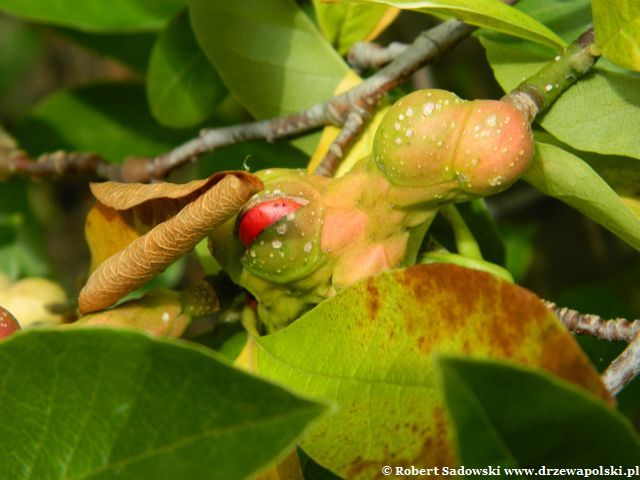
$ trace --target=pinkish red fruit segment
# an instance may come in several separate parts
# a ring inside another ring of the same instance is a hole
[[[288,198],[279,198],[262,202],[250,207],[241,217],[238,224],[238,233],[241,243],[247,248],[252,244],[255,239],[263,230],[277,222],[281,218],[303,206],[303,205]]]
[[[10,336],[16,332],[21,330],[21,327],[16,319],[9,311],[2,307],[0,307],[0,339]]]

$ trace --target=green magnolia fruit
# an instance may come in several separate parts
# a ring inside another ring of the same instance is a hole
[[[373,150],[373,158],[378,166],[394,184],[412,187],[430,186],[444,184],[460,192],[482,196],[502,191],[519,178],[525,170],[533,154],[533,140],[530,126],[523,114],[510,104],[494,100],[463,101],[452,93],[441,90],[422,90],[408,95],[394,104],[383,120],[376,133]]]
[[[334,179],[312,176],[301,170],[273,169],[256,173],[265,184],[265,190],[255,195],[242,212],[211,234],[210,243],[212,253],[234,281],[247,290],[256,298],[258,316],[270,332],[281,328],[324,299],[335,295],[338,289],[385,270],[414,263],[425,232],[442,204],[463,201],[504,190],[522,174],[532,156],[533,144],[530,129],[521,113],[506,103],[488,100],[465,102],[451,93],[438,90],[425,90],[408,95],[393,106],[383,120],[376,134],[372,156],[363,159],[346,175]]]

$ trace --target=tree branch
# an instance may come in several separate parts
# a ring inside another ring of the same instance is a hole
[[[376,43],[370,42],[357,42],[352,47],[348,53],[347,58],[348,63],[355,69],[359,70],[372,69],[378,69],[386,65],[392,61],[405,51],[410,46],[399,42],[391,42],[388,46],[384,47]]]
[[[0,176],[23,174],[36,176],[57,175],[79,171],[94,172],[97,176],[111,180],[125,182],[145,182],[164,178],[171,170],[197,157],[221,147],[252,140],[262,139],[270,141],[299,134],[328,125],[347,126],[346,131],[339,136],[327,159],[322,162],[317,171],[328,175],[332,174],[342,155],[361,130],[382,97],[391,89],[401,83],[420,67],[440,56],[470,34],[476,28],[455,20],[450,20],[422,33],[406,51],[377,73],[353,88],[324,102],[313,105],[305,111],[282,117],[213,129],[204,129],[197,138],[192,139],[164,154],[153,158],[128,158],[121,164],[108,164],[95,154],[73,153],[44,155],[37,163],[22,152],[18,155],[14,152],[0,151]]]
[[[640,374],[640,333],[637,333],[625,350],[609,365],[602,375],[603,382],[608,390],[614,395],[616,395],[637,376]]]
[[[608,320],[593,314],[583,314],[575,310],[567,308],[559,307],[554,303],[549,301],[543,300],[544,305],[555,314],[565,325],[568,329],[577,334],[588,334],[604,340],[613,341],[622,341],[631,342],[634,337],[640,332],[640,320],[629,321],[625,319],[620,318]]]

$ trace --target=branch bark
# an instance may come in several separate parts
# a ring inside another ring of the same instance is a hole
[[[637,376],[640,374],[640,333],[637,333],[631,342],[626,348],[607,368],[602,375],[603,382],[608,390],[614,395],[616,395]]]
[[[593,314],[583,314],[575,310],[558,306],[552,302],[544,300],[543,302],[547,308],[553,312],[565,325],[568,329],[577,334],[584,334],[591,335],[604,340],[613,341],[622,341],[631,342],[634,337],[640,332],[640,320],[629,321],[625,319],[620,318],[608,320]]]

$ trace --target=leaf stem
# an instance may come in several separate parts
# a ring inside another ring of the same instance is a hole
[[[452,227],[454,234],[458,253],[466,257],[478,260],[483,260],[481,251],[475,238],[465,222],[462,216],[453,204],[445,204],[440,208],[440,212]]]
[[[510,283],[515,283],[509,271],[498,265],[481,259],[469,258],[469,257],[443,251],[433,251],[424,254],[420,257],[418,263],[422,264],[439,263],[448,263],[476,270],[484,271],[502,279]]]

